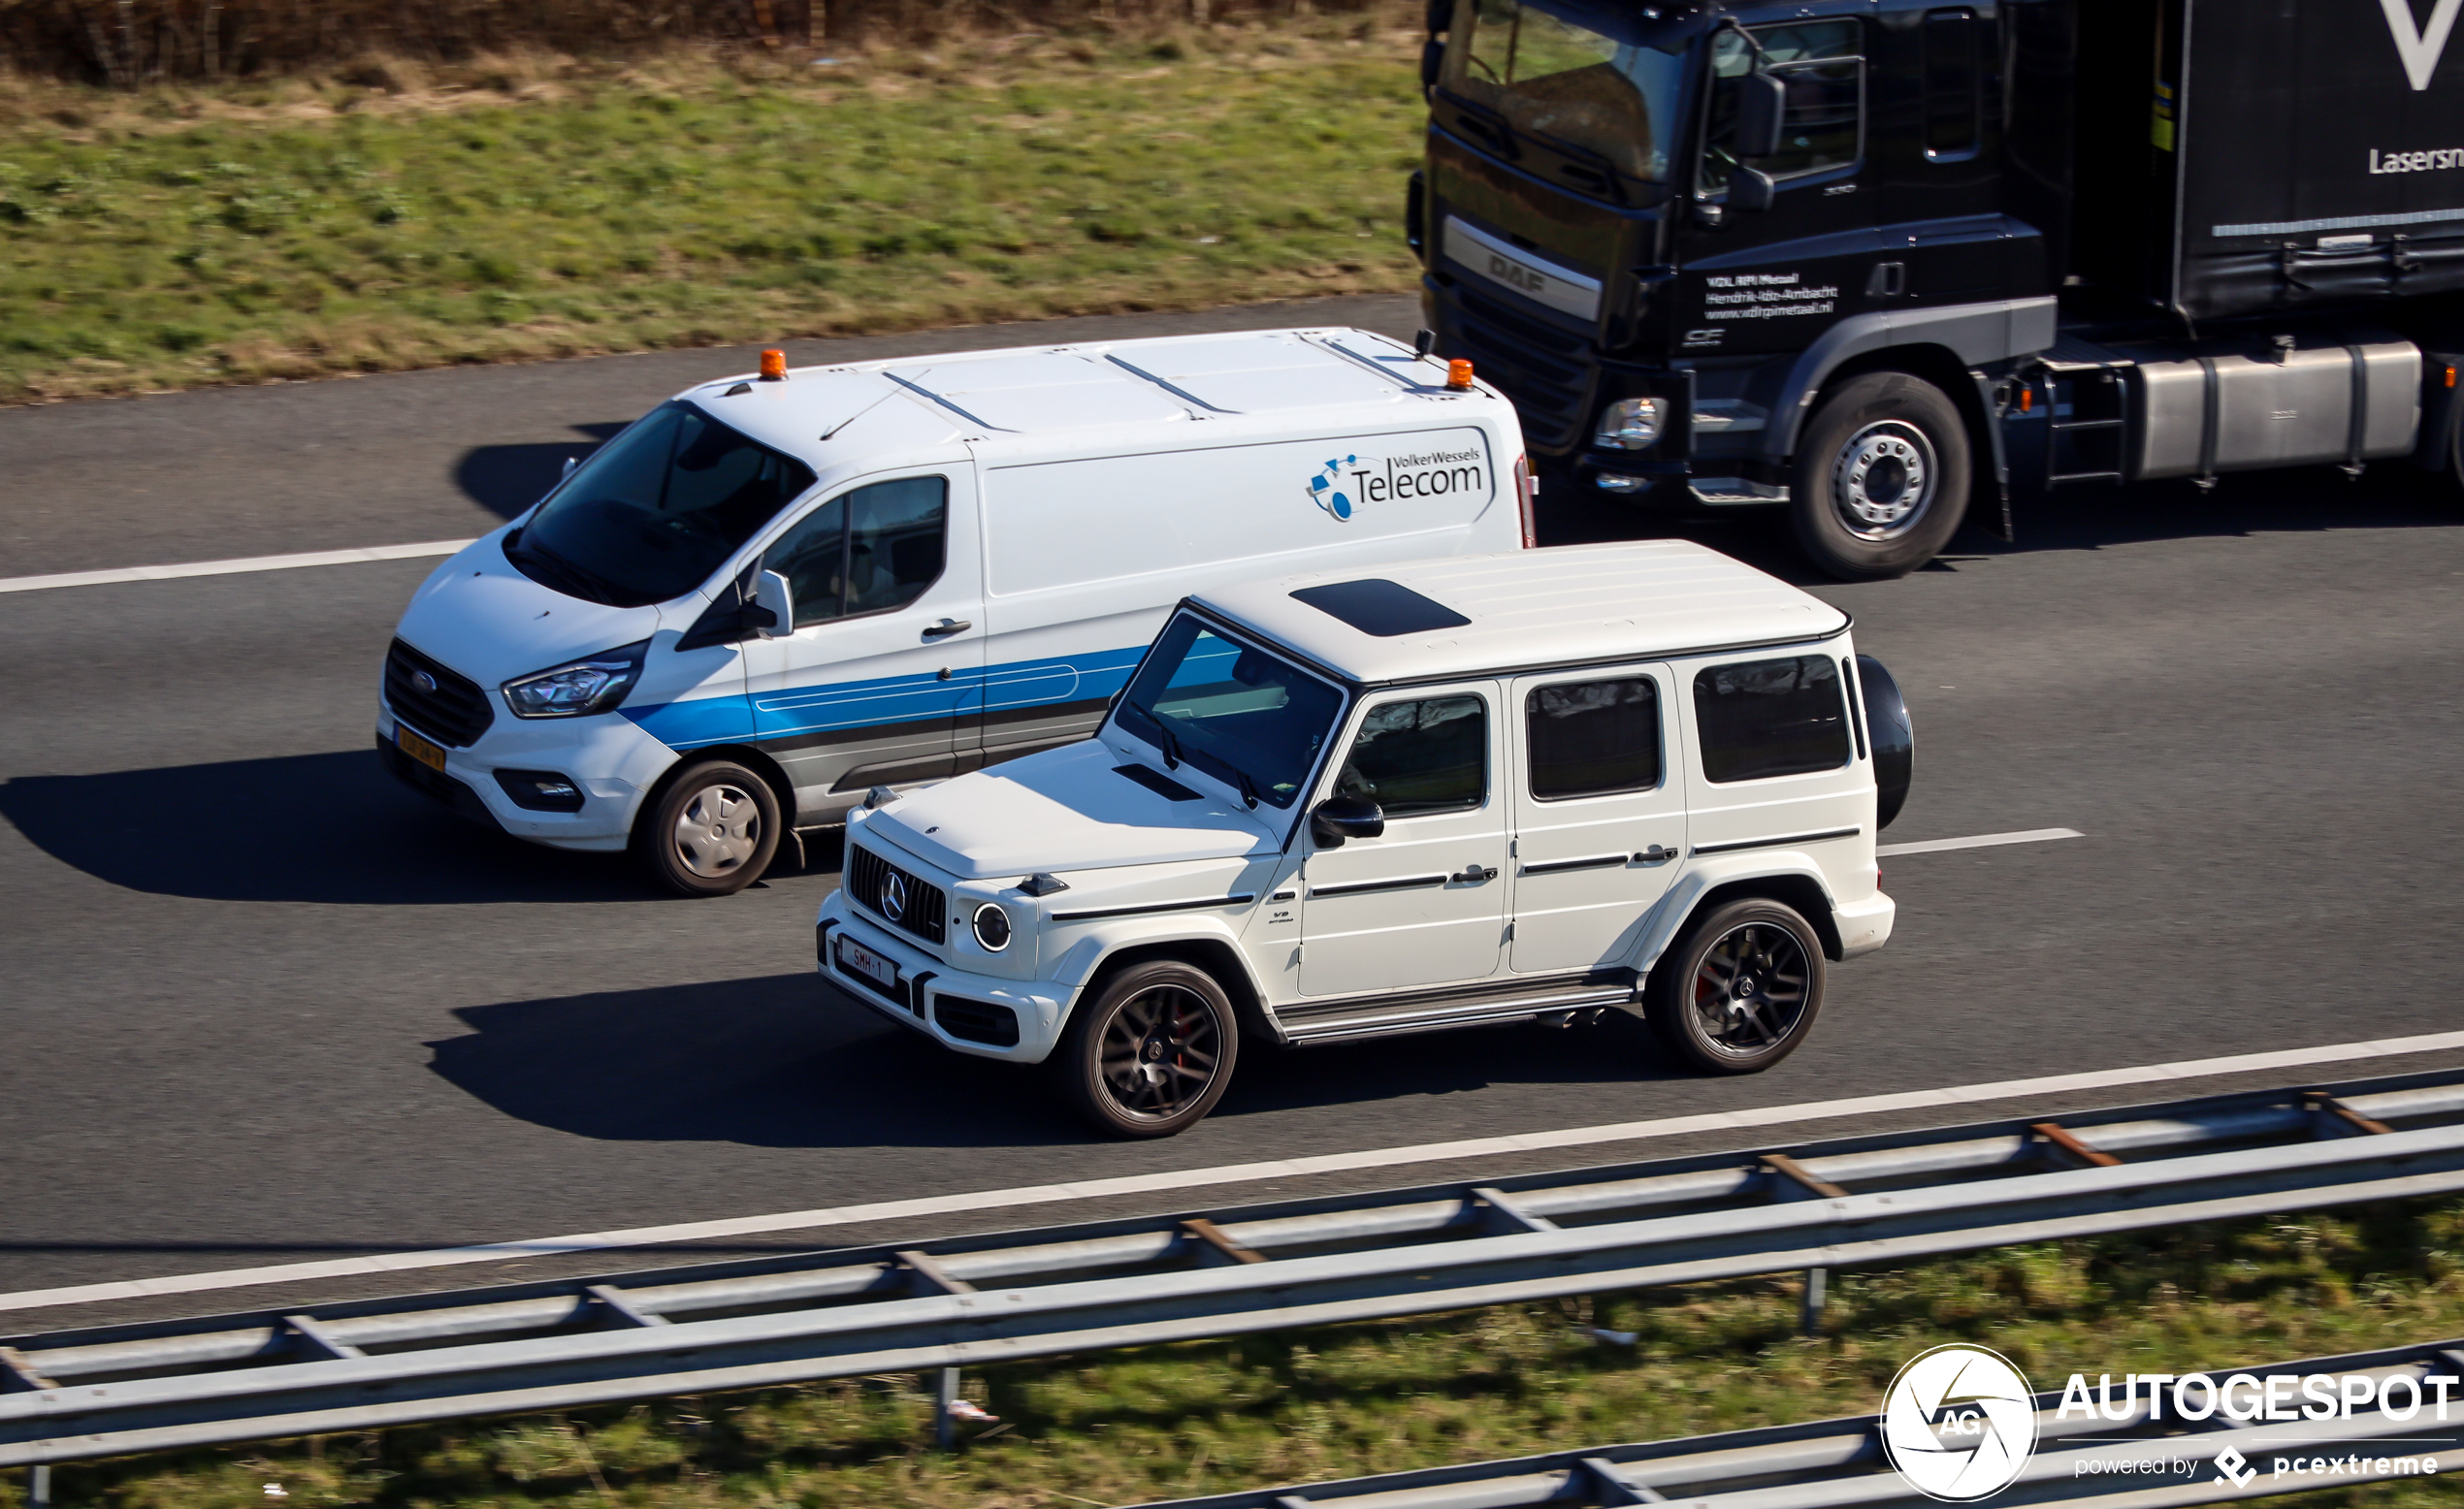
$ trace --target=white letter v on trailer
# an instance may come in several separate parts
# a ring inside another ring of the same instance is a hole
[[[2416,29],[2409,0],[2382,0],[2382,4],[2412,88],[2416,91],[2426,90],[2453,28],[2464,0],[2437,0],[2425,31]]]

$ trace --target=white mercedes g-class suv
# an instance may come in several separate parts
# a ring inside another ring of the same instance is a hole
[[[847,995],[959,1052],[1052,1067],[1065,1091],[1099,1126],[1123,1137],[1170,1136],[1202,1119],[1224,1093],[1245,1037],[1300,1045],[1528,1019],[1564,1023],[1617,1010],[1644,1015],[1676,1054],[1709,1073],[1761,1071],[1800,1044],[1822,1007],[1827,966],[1884,945],[1896,906],[1879,888],[1874,839],[1905,799],[1913,746],[1904,703],[1886,670],[1854,652],[1845,612],[1697,544],[1674,541],[1535,550],[1286,577],[1184,598],[1114,703],[1096,737],[872,804],[850,816],[843,887],[825,901],[816,923],[820,973]]]

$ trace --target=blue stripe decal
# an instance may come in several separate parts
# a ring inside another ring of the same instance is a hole
[[[945,680],[930,673],[771,690],[760,696],[719,695],[623,710],[624,716],[671,748],[681,751],[722,743],[782,738],[1089,700],[1107,699],[1123,687],[1147,649],[1144,645],[1057,658],[1011,662]]]

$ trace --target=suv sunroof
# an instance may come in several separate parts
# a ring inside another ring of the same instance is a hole
[[[1439,602],[1387,579],[1365,579],[1294,590],[1289,595],[1333,617],[1362,632],[1378,637],[1391,637],[1468,626],[1472,621]]]

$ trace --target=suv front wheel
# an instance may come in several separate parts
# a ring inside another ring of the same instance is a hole
[[[1823,948],[1811,926],[1791,907],[1763,897],[1728,902],[1697,919],[1664,956],[1649,978],[1646,1015],[1667,1045],[1698,1068],[1714,1074],[1736,1075],[1764,1071],[1790,1055],[1809,1033],[1822,1004],[1826,976]]]
[[[1122,970],[1074,1011],[1052,1062],[1064,1093],[1097,1127],[1121,1138],[1149,1139],[1172,1136],[1201,1120],[1220,1099],[1230,1079],[1238,1051],[1238,1028],[1233,1009],[1221,986],[1207,973],[1183,961],[1153,960]]]

